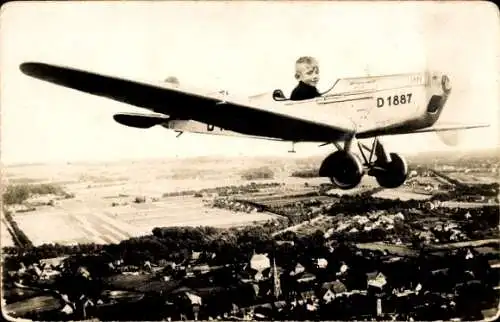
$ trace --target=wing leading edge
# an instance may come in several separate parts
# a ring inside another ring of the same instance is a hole
[[[334,123],[320,115],[314,115],[303,109],[291,109],[286,111],[282,108],[277,110],[252,105],[247,102],[223,101],[219,98],[171,87],[137,81],[133,81],[71,68],[41,63],[28,62],[21,64],[20,69],[26,75],[59,85],[94,95],[107,98],[168,115],[173,118],[190,119],[244,134],[300,142],[320,142],[342,140],[352,135],[355,131],[355,126],[350,120],[340,117],[336,118]]]

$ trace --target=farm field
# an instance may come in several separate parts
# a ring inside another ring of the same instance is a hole
[[[121,274],[119,275],[115,275],[105,279],[105,283],[115,289],[132,291],[139,292],[158,291],[162,290],[165,292],[174,289],[179,286],[180,282],[175,280],[169,281],[165,281],[162,279],[155,277],[151,275],[125,275]]]
[[[446,175],[453,179],[457,180],[463,184],[489,184],[493,183],[498,182],[498,175],[494,173],[490,172],[483,171],[481,172],[467,172],[469,173],[461,172],[446,172]]]
[[[63,306],[60,300],[52,296],[44,295],[31,298],[21,301],[6,305],[4,308],[7,313],[19,316],[21,316],[29,312],[38,311],[46,311],[58,309],[62,308]]]
[[[330,184],[328,178],[304,178],[290,177],[290,173],[297,167],[297,160],[276,160],[237,158],[228,163],[214,158],[203,158],[190,160],[173,158],[162,160],[127,161],[114,162],[43,164],[9,166],[4,169],[4,179],[9,183],[57,183],[67,192],[74,194],[75,198],[57,201],[55,206],[42,206],[31,212],[13,214],[14,219],[32,242],[36,245],[47,243],[73,244],[78,243],[116,243],[134,236],[149,234],[154,227],[211,225],[217,227],[241,226],[271,219],[275,215],[268,213],[239,213],[229,210],[204,206],[202,199],[190,195],[182,197],[163,197],[167,193],[230,186],[248,185],[253,181],[243,179],[241,175],[245,170],[262,167],[271,168],[274,174],[274,178],[253,180],[257,183],[280,183],[275,187],[263,188],[258,193],[237,195],[233,197],[275,206],[309,200],[311,197],[292,197],[317,191],[320,184]],[[396,189],[375,190],[375,197],[394,199],[428,199],[429,195],[415,193],[407,186]],[[351,190],[332,189],[327,193],[341,195],[354,195],[371,191],[378,186],[374,178],[365,176],[359,186]],[[2,247],[13,244],[6,228],[2,225]],[[146,197],[146,203],[133,203],[135,197]],[[313,198],[323,201],[336,198],[320,196]]]
[[[373,193],[373,197],[388,199],[399,199],[404,201],[413,199],[418,200],[425,200],[429,199],[433,196],[431,195],[423,194],[412,192],[411,190],[403,188],[400,188],[396,189],[385,189],[381,191],[374,194]]]
[[[418,252],[412,249],[405,246],[403,246],[387,244],[380,242],[373,242],[371,243],[360,243],[356,244],[357,247],[361,249],[374,250],[382,251],[386,251],[389,253],[400,256],[418,256]]]
[[[310,178],[306,179],[289,177],[288,168],[294,169],[294,161],[239,158],[232,159],[230,163],[213,158],[178,159],[173,158],[138,161],[127,160],[114,162],[88,162],[47,164],[13,165],[4,168],[4,179],[7,184],[24,184],[47,183],[58,184],[67,192],[73,194],[76,198],[56,201],[55,206],[40,206],[34,211],[23,213],[14,213],[13,217],[19,227],[36,246],[45,243],[73,244],[80,243],[117,243],[127,238],[151,233],[154,227],[208,225],[218,227],[226,227],[247,225],[273,218],[271,213],[236,213],[230,210],[207,207],[203,203],[202,199],[191,196],[181,197],[162,197],[167,193],[198,190],[218,187],[248,185],[251,181],[243,179],[241,175],[245,170],[262,167],[270,167],[274,174],[274,178],[255,180],[259,183],[281,183],[280,190],[284,193],[300,193],[304,191],[305,181],[312,185],[328,182],[327,178]],[[12,240],[2,224],[2,246],[13,245]],[[147,202],[138,204],[133,202],[136,197],[145,197]],[[263,189],[262,194],[272,194],[276,192]]]
[[[296,204],[300,202],[305,202],[310,201],[313,199],[322,202],[335,201],[336,199],[332,197],[324,196],[317,196],[312,197],[302,196],[298,196],[294,197],[293,195],[289,196],[285,195],[281,195],[275,199],[274,195],[272,198],[255,198],[251,197],[245,198],[241,198],[243,199],[261,204],[262,205],[270,206],[275,207],[279,207],[288,205],[292,204]]]
[[[227,227],[251,224],[255,222],[265,221],[273,218],[272,214],[262,213],[236,213],[223,209],[205,207],[201,199],[190,196],[184,197],[170,197],[158,202],[138,204],[132,203],[128,205],[111,207],[109,200],[63,200],[55,207],[43,207],[31,212],[13,214],[13,216],[19,226],[36,246],[45,243],[58,243],[66,245],[81,243],[96,243],[100,244],[115,243],[133,237],[152,233],[152,229],[156,227],[181,226],[196,226],[205,225],[217,227]]]

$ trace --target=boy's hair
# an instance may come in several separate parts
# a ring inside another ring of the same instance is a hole
[[[317,65],[318,63],[318,62],[314,57],[308,56],[302,56],[297,59],[295,65],[295,77],[297,80],[300,76],[300,72],[299,67],[302,65]]]

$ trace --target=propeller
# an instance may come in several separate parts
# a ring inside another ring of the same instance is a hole
[[[449,131],[446,131],[436,132],[436,134],[441,141],[442,142],[446,145],[449,146],[456,146],[460,144],[462,136],[459,130],[453,130]]]

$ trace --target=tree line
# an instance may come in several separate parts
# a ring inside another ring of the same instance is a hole
[[[66,192],[58,185],[54,184],[20,184],[16,185],[9,185],[3,195],[3,201],[5,205],[21,204],[33,195],[37,194],[42,195],[51,194],[58,195],[62,195],[68,198],[72,197],[73,195]]]

